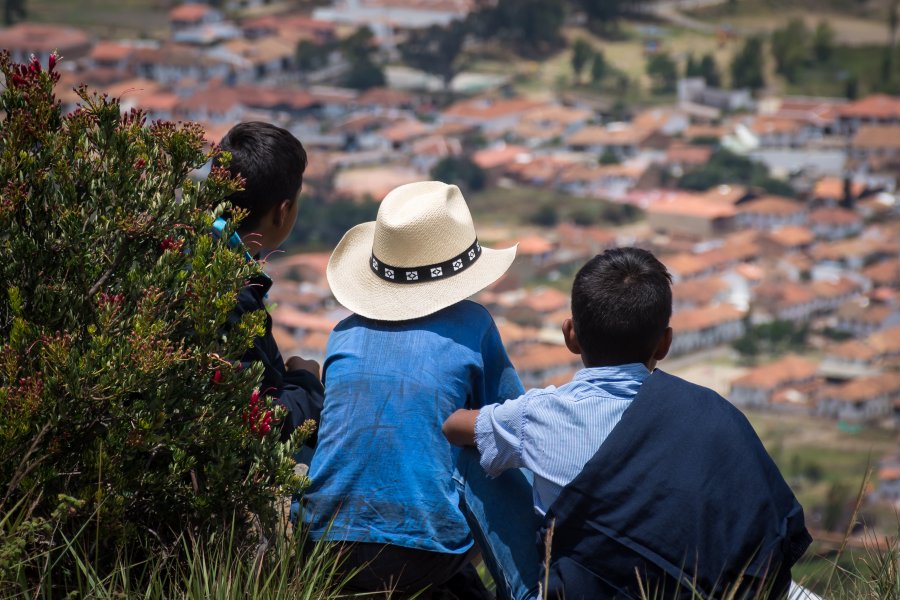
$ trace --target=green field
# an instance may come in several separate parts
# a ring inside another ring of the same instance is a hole
[[[486,226],[529,225],[539,212],[553,210],[559,221],[570,220],[577,217],[590,220],[597,225],[610,225],[623,224],[641,217],[639,210],[598,199],[570,196],[560,192],[536,188],[514,187],[494,187],[469,195],[468,203],[477,223]]]
[[[167,32],[167,12],[174,3],[163,0],[26,0],[26,8],[29,21],[62,23],[84,28],[95,35],[105,38],[144,37],[153,37]]]

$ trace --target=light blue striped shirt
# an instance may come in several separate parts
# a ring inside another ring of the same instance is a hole
[[[476,445],[481,457],[481,465],[489,475],[495,476],[510,468],[525,468],[534,472],[534,505],[539,514],[545,514],[563,488],[577,476],[618,422],[650,372],[644,364],[635,363],[608,367],[586,368],[577,372],[571,382],[557,388],[533,389],[516,399],[483,407],[476,420],[475,429]]]

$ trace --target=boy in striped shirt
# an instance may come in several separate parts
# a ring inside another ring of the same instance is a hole
[[[650,252],[634,248],[617,248],[592,258],[577,274],[572,289],[572,317],[562,325],[566,346],[581,357],[585,367],[563,386],[532,390],[515,399],[474,410],[457,410],[445,422],[442,430],[451,443],[477,447],[483,469],[493,477],[509,469],[524,468],[534,473],[533,496],[535,511],[543,517],[541,532],[551,555],[540,581],[548,581],[547,597],[591,600],[646,597],[669,598],[780,598],[788,591],[791,567],[811,543],[799,504],[744,416],[717,393],[655,369],[669,351],[674,333],[669,325],[672,309],[671,276]]]

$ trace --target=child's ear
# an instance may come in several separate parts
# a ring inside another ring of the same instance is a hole
[[[673,340],[673,330],[671,327],[667,327],[663,335],[660,340],[654,353],[653,358],[655,361],[659,361],[665,358],[669,351]]]
[[[288,218],[292,208],[292,200],[285,199],[277,204],[274,211],[274,225],[277,227],[281,227]]]
[[[562,331],[564,338],[566,347],[574,354],[581,355],[582,351],[575,332],[574,322],[572,318],[566,318],[562,325]]]

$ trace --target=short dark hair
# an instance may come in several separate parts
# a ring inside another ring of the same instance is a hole
[[[671,277],[664,265],[648,251],[636,248],[626,247],[608,250],[590,260],[580,269],[575,278],[572,291],[572,310],[575,332],[586,362],[592,366],[648,362],[669,324],[672,311]]]
[[[245,180],[244,189],[233,194],[228,198],[231,203],[249,212],[241,227],[255,227],[270,210],[283,200],[295,200],[302,186],[303,174],[308,163],[306,151],[299,140],[287,130],[265,122],[246,122],[233,126],[221,141],[220,148],[231,153],[232,157],[227,167],[233,175],[239,175]]]

